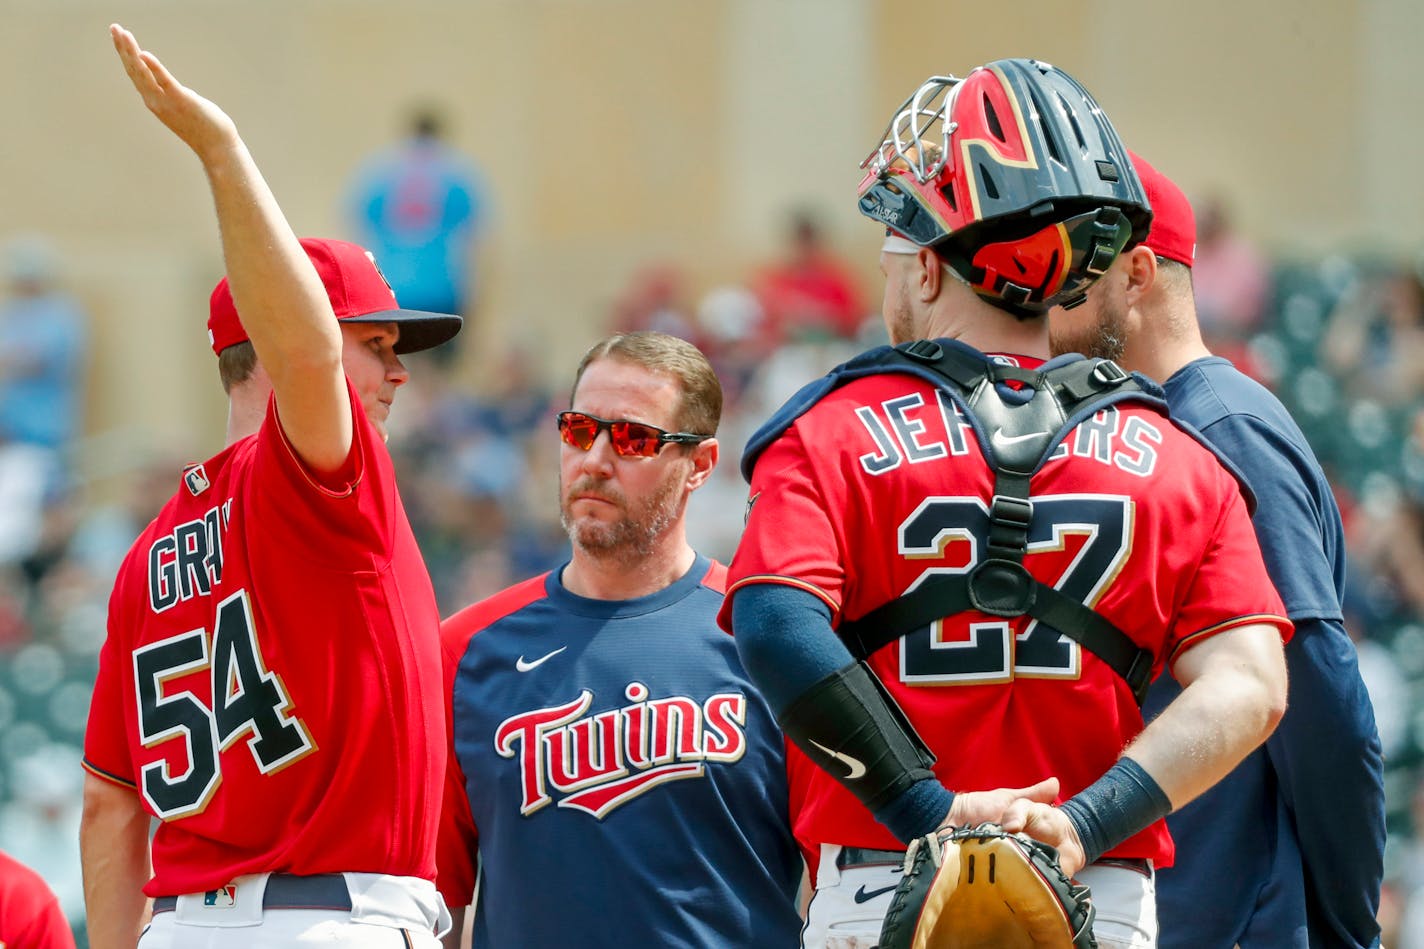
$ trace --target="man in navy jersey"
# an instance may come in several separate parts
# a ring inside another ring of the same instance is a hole
[[[1178,848],[1176,864],[1159,875],[1157,896],[1162,948],[1224,949],[1362,947],[1379,944],[1378,910],[1385,838],[1381,748],[1371,706],[1341,614],[1345,550],[1340,514],[1324,474],[1303,435],[1276,397],[1204,346],[1198,326],[1190,276],[1197,233],[1192,208],[1178,186],[1138,156],[1132,156],[1155,215],[1145,243],[1119,257],[1079,310],[1052,312],[1053,349],[1106,357],[1163,382],[1172,415],[1196,429],[1243,473],[1258,502],[1252,519],[1267,567],[1296,630],[1286,652],[1290,681],[1290,707],[1274,735],[1217,786],[1167,818]],[[1144,711],[1152,717],[1180,693],[1179,685],[1164,675],[1151,688]]]
[[[570,562],[458,612],[443,624],[453,743],[438,856],[438,883],[459,925],[474,897],[474,947],[791,947],[798,943],[797,889],[802,869],[789,828],[785,746],[769,708],[746,678],[731,638],[716,627],[727,569],[694,551],[685,538],[685,505],[718,463],[722,389],[704,355],[689,343],[657,332],[609,336],[588,351],[576,373],[569,410],[559,414],[561,516],[573,546]]]

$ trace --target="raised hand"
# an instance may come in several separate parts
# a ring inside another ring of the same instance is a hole
[[[199,156],[206,164],[224,151],[242,147],[233,121],[218,106],[179,83],[161,62],[151,53],[140,48],[133,34],[118,24],[111,24],[110,29],[112,41],[129,77],[148,109]]]

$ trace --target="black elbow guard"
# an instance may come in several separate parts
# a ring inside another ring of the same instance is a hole
[[[934,776],[930,769],[936,760],[895,701],[864,663],[855,662],[827,676],[798,698],[777,717],[784,732],[811,760],[854,793],[872,812],[919,781]]]

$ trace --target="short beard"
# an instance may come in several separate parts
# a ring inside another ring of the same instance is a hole
[[[1068,353],[1081,353],[1087,356],[1112,360],[1119,363],[1123,358],[1127,341],[1125,312],[1111,301],[1104,299],[1100,305],[1097,320],[1086,328],[1075,333],[1054,330],[1060,321],[1050,320],[1050,345],[1052,354],[1056,356]]]
[[[669,478],[647,497],[633,502],[607,485],[588,479],[577,481],[562,495],[560,509],[561,523],[572,544],[582,552],[596,559],[632,564],[648,558],[680,514],[683,502],[679,495],[685,479],[681,471],[676,468],[669,471]],[[615,521],[575,520],[570,513],[573,496],[591,491],[606,498],[622,509],[623,515]]]

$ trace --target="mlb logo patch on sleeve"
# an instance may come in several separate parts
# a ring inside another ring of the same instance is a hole
[[[206,475],[203,465],[200,463],[187,466],[183,474],[184,483],[193,496],[198,496],[210,487],[210,483]]]

